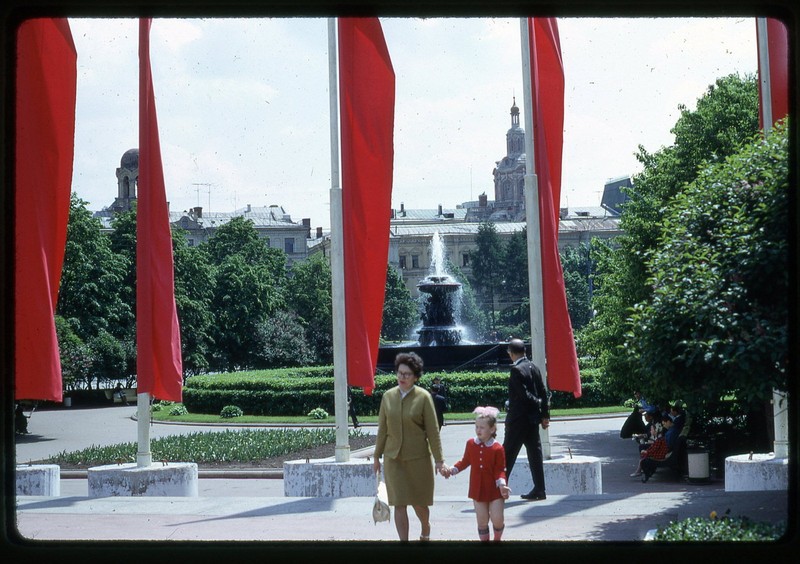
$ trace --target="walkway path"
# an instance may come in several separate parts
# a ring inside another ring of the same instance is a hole
[[[18,497],[17,523],[21,537],[34,540],[105,539],[253,541],[368,540],[395,541],[394,524],[371,522],[371,498],[318,499],[284,497],[282,479],[200,478],[198,498],[89,498],[86,479],[62,479],[60,498]],[[550,428],[551,454],[597,456],[602,462],[603,493],[599,495],[568,496],[550,495],[542,502],[523,502],[516,491],[506,506],[506,541],[640,541],[650,530],[690,516],[706,516],[712,511],[733,516],[743,515],[757,521],[779,522],[789,517],[789,496],[787,492],[725,492],[722,479],[699,485],[674,480],[661,470],[646,484],[628,476],[635,466],[637,450],[632,442],[618,438],[623,416],[588,419],[554,420]],[[94,445],[136,441],[135,407],[38,410],[30,422],[31,435],[21,438],[15,449],[18,463],[39,460],[60,451],[72,451]],[[437,476],[435,502],[432,512],[432,541],[474,541],[476,525],[471,501],[466,497],[466,476],[447,480]],[[461,457],[466,440],[473,435],[472,423],[447,425],[441,430],[446,460],[452,463]],[[151,437],[216,429],[212,427],[155,424],[151,428]],[[374,433],[374,426],[363,428]]]

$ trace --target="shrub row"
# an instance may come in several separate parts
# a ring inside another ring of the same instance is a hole
[[[193,413],[218,414],[226,405],[237,405],[248,415],[304,415],[316,408],[321,408],[331,413],[335,412],[333,367],[313,367],[195,376],[187,380],[183,395],[183,404]],[[449,411],[469,412],[479,405],[490,405],[503,409],[507,398],[508,370],[488,372],[425,373],[417,384],[430,391],[434,377],[439,377],[446,386]],[[554,407],[575,407],[613,404],[590,375],[582,382],[583,396],[576,400],[571,393],[553,392],[551,403]],[[375,386],[372,395],[366,396],[360,388],[352,388],[352,399],[357,414],[377,415],[383,393],[397,384],[394,374],[380,374],[375,377]]]

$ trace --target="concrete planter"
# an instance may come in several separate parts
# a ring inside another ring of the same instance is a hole
[[[339,462],[323,459],[307,461],[303,460],[287,461],[283,464],[284,494],[288,497],[325,497],[330,498],[353,497],[373,497],[378,489],[372,461],[365,459],[352,459],[346,462]]]
[[[775,490],[788,490],[788,458],[776,458],[772,452],[767,454],[746,454],[727,457],[725,461],[725,491],[752,491]]]
[[[102,466],[89,468],[87,473],[89,497],[130,496],[165,496],[198,497],[198,469],[195,463],[174,462],[165,464],[157,463],[144,467],[138,467],[136,463]]]
[[[595,457],[579,456],[556,456],[543,462],[546,494],[561,495],[593,495],[602,493],[602,473],[600,459]],[[509,483],[513,495],[520,495],[532,491],[533,483],[528,461],[523,457],[516,460]]]
[[[60,467],[57,465],[18,465],[16,468],[16,495],[21,496],[44,496],[55,497],[60,495]]]

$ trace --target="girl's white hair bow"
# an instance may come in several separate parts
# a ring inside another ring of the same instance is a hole
[[[487,406],[483,407],[479,406],[474,409],[473,413],[479,416],[487,416],[496,418],[499,413],[499,409],[491,406]]]

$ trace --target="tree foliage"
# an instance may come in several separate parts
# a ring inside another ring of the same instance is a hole
[[[560,256],[562,264],[567,302],[572,327],[574,333],[586,325],[592,317],[592,310],[590,292],[592,273],[590,253],[590,247],[587,243],[576,246],[569,246],[564,249]]]
[[[291,275],[288,282],[288,292],[291,297],[288,304],[289,308],[297,315],[301,324],[304,328],[306,340],[311,348],[314,361],[321,364],[330,364],[333,359],[333,332],[332,317],[331,270],[328,261],[320,255],[316,255],[303,262],[296,263],[292,266]]]
[[[496,323],[496,300],[502,295],[502,285],[505,274],[503,270],[504,250],[503,246],[494,223],[490,222],[484,222],[479,225],[476,237],[476,251],[471,253],[470,260],[472,271],[471,283],[486,311],[490,312],[490,320],[493,327]]]
[[[594,308],[597,314],[579,337],[585,351],[596,358],[604,369],[607,384],[625,393],[644,384],[648,376],[632,351],[624,346],[625,334],[635,329],[631,322],[631,313],[637,304],[648,304],[652,298],[653,289],[648,281],[653,274],[647,262],[648,255],[658,247],[665,226],[662,219],[676,204],[672,199],[686,189],[687,184],[695,179],[702,168],[721,162],[758,131],[757,104],[758,98],[755,77],[732,75],[717,79],[697,102],[697,108],[694,112],[681,105],[681,115],[672,130],[676,143],[651,154],[641,145],[637,156],[643,167],[642,172],[634,176],[632,188],[622,214],[620,226],[624,233],[611,244],[597,242],[592,250],[598,268],[594,288]]]
[[[734,396],[740,404],[751,408],[771,398],[773,388],[785,390],[788,347],[788,241],[789,227],[788,140],[786,128],[780,126],[766,139],[760,138],[726,160],[703,170],[695,181],[675,197],[664,218],[662,236],[647,261],[653,298],[635,305],[631,319],[631,329],[625,336],[624,347],[638,360],[641,372],[648,375],[643,390],[651,397],[681,397],[697,407],[716,403],[725,396]]]
[[[388,264],[386,278],[384,304],[383,308],[381,338],[387,341],[404,341],[412,338],[411,333],[415,326],[419,324],[420,318],[418,312],[417,304],[405,284],[401,272]]]

